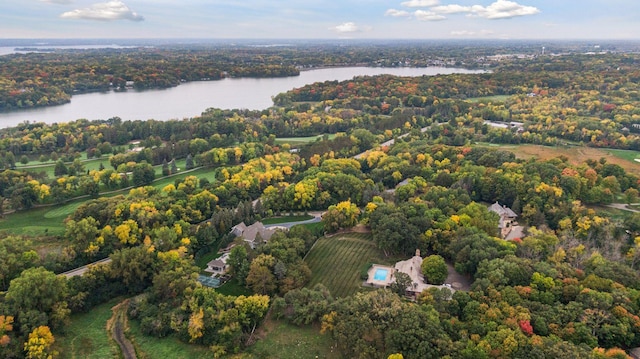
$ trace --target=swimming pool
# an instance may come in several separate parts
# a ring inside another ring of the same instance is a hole
[[[386,269],[377,268],[374,275],[374,280],[382,281],[386,279],[388,274],[388,270]]]

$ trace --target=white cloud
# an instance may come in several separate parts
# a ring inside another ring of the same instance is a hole
[[[407,7],[428,7],[435,6],[439,4],[439,0],[411,0],[403,2],[402,1],[401,5]]]
[[[414,14],[415,18],[421,21],[438,21],[446,19],[446,17],[442,15],[430,11],[418,10],[414,12]]]
[[[113,0],[107,2],[94,4],[88,8],[76,9],[62,14],[59,16],[63,18],[76,19],[97,20],[104,21],[124,20],[139,21],[145,20],[142,16],[133,11],[125,4],[121,1],[117,0]]]
[[[479,36],[491,35],[495,33],[494,32],[490,30],[482,30],[478,32],[465,30],[461,30],[457,31],[451,31],[451,35],[454,36],[460,36],[464,37]]]
[[[473,15],[489,19],[506,19],[520,16],[533,15],[539,13],[540,10],[532,6],[525,6],[509,0],[498,0],[486,7],[479,5],[472,6],[471,11]]]
[[[451,31],[451,35],[456,36],[472,36],[476,34],[477,33],[473,31],[461,30],[459,31]]]
[[[361,31],[361,29],[353,22],[345,22],[345,23],[329,28],[329,29],[338,33],[343,33],[341,34],[348,33],[352,33]]]
[[[411,16],[411,13],[408,12],[403,10],[389,9],[385,12],[385,16],[398,17],[407,17]]]
[[[73,0],[39,0],[42,2],[54,4],[69,4],[73,2]]]
[[[464,6],[453,4],[449,5],[445,5],[432,7],[430,10],[437,13],[442,14],[450,14],[470,12],[472,11],[472,7],[468,6]]]

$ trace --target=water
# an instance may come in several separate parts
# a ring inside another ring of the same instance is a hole
[[[471,70],[455,68],[432,67],[420,68],[394,68],[347,67],[319,69],[301,72],[300,76],[281,78],[264,78],[260,79],[246,78],[184,83],[174,88],[158,90],[95,93],[74,95],[69,103],[57,106],[0,113],[0,128],[10,127],[25,122],[61,123],[81,119],[108,119],[116,116],[126,120],[145,120],[152,119],[161,120],[180,119],[198,116],[208,108],[261,110],[273,106],[272,96],[308,84],[330,80],[341,81],[351,79],[355,76],[389,74],[400,76],[415,76],[460,73],[482,73],[484,70]]]
[[[382,281],[386,279],[387,278],[388,270],[384,269],[376,269],[374,276],[374,279],[380,281]]]

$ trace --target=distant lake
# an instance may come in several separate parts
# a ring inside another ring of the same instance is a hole
[[[116,116],[126,120],[146,120],[150,119],[161,120],[180,119],[198,116],[208,108],[261,110],[273,106],[272,97],[283,92],[312,83],[337,80],[342,81],[351,79],[356,76],[370,76],[386,74],[415,77],[415,76],[461,73],[484,73],[484,70],[474,70],[438,67],[412,68],[346,67],[342,68],[330,68],[302,71],[299,76],[279,78],[231,78],[215,81],[203,81],[183,83],[176,87],[159,90],[155,90],[94,93],[74,95],[69,103],[57,106],[7,112],[0,112],[0,128],[11,127],[26,121],[52,123],[68,122],[79,119],[108,119]]]

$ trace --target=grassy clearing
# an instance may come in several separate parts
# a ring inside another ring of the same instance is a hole
[[[92,359],[111,358],[118,357],[119,350],[116,343],[110,339],[106,330],[106,325],[107,321],[112,315],[111,308],[119,302],[121,298],[110,301],[94,308],[88,313],[72,315],[70,324],[65,328],[66,332],[64,336],[56,336],[56,345],[61,354],[60,358],[83,358]]]
[[[232,279],[227,282],[215,290],[218,292],[225,295],[238,296],[243,295],[248,296],[254,294],[249,290],[240,284],[234,279]]]
[[[319,329],[312,327],[298,327],[282,321],[278,321],[266,320],[261,327],[262,338],[252,346],[247,349],[247,353],[251,354],[253,358],[276,359],[302,359],[325,358],[329,359],[338,358],[342,358],[338,351],[332,346],[336,345],[328,334],[320,334]]]
[[[320,139],[324,136],[324,134],[322,135],[311,136],[305,137],[289,137],[277,138],[274,143],[283,144],[287,143],[293,146],[296,145],[306,144],[309,143],[314,142]],[[326,134],[328,135],[328,139],[331,140],[335,137],[335,134]]]
[[[479,97],[471,98],[467,98],[466,101],[475,103],[482,102],[503,102],[507,100],[510,96],[511,95],[495,95],[493,96]]]
[[[63,219],[75,212],[77,208],[81,206],[86,200],[78,200],[71,203],[55,207],[46,212],[44,215],[45,218],[59,218]]]
[[[144,335],[140,329],[139,321],[129,320],[129,330],[127,333],[127,337],[133,344],[136,350],[137,357],[141,359],[185,358],[191,358],[195,359],[204,358],[213,358],[212,352],[206,347],[188,344],[180,341],[176,338],[172,336],[163,338],[158,338]]]
[[[606,149],[578,146],[552,146],[532,145],[528,144],[522,145],[513,145],[509,144],[505,145],[485,144],[478,143],[477,146],[490,146],[512,152],[519,158],[524,159],[535,158],[539,160],[546,160],[562,156],[566,156],[571,164],[576,165],[582,164],[586,159],[598,160],[604,157],[608,163],[617,164],[623,168],[628,172],[640,177],[640,163],[633,160],[640,157],[640,152],[622,150]]]
[[[13,213],[0,220],[0,231],[4,231],[11,234],[18,235],[34,236],[53,235],[60,235],[64,234],[64,225],[62,221],[65,217],[48,217],[44,216],[51,210],[51,207],[42,207]]]
[[[358,291],[363,290],[360,274],[362,268],[373,262],[380,263],[386,263],[381,253],[371,239],[371,234],[349,233],[334,236],[330,238],[320,238],[305,259],[312,272],[312,278],[307,287],[311,288],[320,282],[327,287],[335,297],[343,297],[351,295]]]
[[[295,215],[293,216],[272,217],[262,220],[262,223],[266,225],[285,223],[292,222],[298,222],[313,219],[314,217],[310,215]]]
[[[636,159],[640,159],[640,152],[638,151],[628,150],[610,149],[605,150],[616,157],[632,162],[637,163]],[[640,166],[640,162],[638,165]]]

